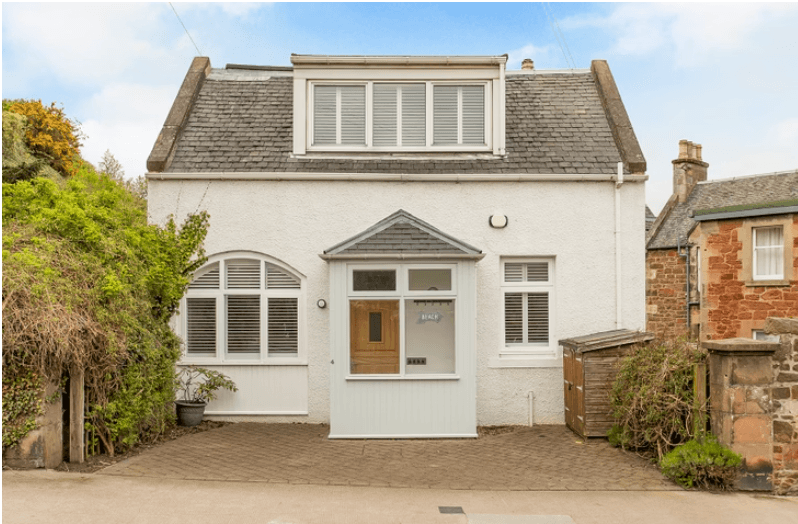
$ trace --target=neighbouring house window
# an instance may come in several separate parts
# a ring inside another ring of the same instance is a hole
[[[529,259],[527,260],[503,260],[502,265],[502,273],[503,333],[504,348],[502,353],[509,355],[530,355],[553,356],[555,352],[552,329],[552,312],[554,285],[553,278],[553,261],[546,259]]]
[[[765,330],[752,330],[752,337],[754,340],[758,340],[770,342],[779,342],[780,338],[778,335],[768,334],[763,331]]]
[[[398,376],[421,375],[455,375],[455,325],[457,292],[455,278],[455,265],[433,265],[404,264],[385,267],[350,266],[349,304],[350,364],[350,375],[389,375]]]
[[[753,280],[779,280],[784,278],[784,253],[783,230],[781,226],[773,227],[753,228]]]
[[[187,359],[212,359],[217,362],[250,360],[263,361],[273,358],[297,357],[299,353],[300,335],[301,280],[298,276],[256,254],[244,253],[213,261],[197,271],[184,300],[184,325],[183,332]]]
[[[368,82],[333,85],[313,83],[310,117],[312,124],[311,148],[322,150],[373,150],[378,151],[401,150],[435,150],[442,151],[489,149],[490,103],[489,82],[479,82],[460,85],[440,82],[428,81],[403,83],[391,82]]]

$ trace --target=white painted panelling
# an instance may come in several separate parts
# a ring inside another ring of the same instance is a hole
[[[149,178],[149,212],[152,223],[164,224],[171,213],[181,223],[186,214],[201,209],[211,213],[211,224],[204,246],[208,255],[239,250],[265,253],[285,263],[304,275],[305,327],[308,366],[304,394],[307,401],[307,422],[330,421],[331,324],[339,313],[329,288],[330,266],[318,256],[325,249],[359,233],[400,208],[463,241],[482,249],[486,256],[476,264],[476,313],[471,317],[476,336],[476,409],[478,424],[526,424],[528,420],[528,391],[535,391],[535,420],[539,423],[564,423],[561,357],[543,367],[494,367],[503,343],[501,324],[501,257],[552,257],[556,273],[553,336],[559,339],[615,329],[614,182],[536,181],[510,182],[311,181],[169,180],[165,173],[164,180]],[[637,329],[645,326],[644,213],[644,184],[626,182],[621,188],[622,198],[623,328]],[[508,228],[491,229],[487,218],[499,210],[509,217]],[[321,297],[331,305],[322,310],[315,305]],[[458,308],[466,306],[461,296]]]
[[[207,415],[222,414],[291,414],[308,413],[308,374],[306,366],[259,366],[255,365],[243,366],[232,365],[216,366],[210,365],[205,367],[222,372],[231,378],[238,388],[238,392],[221,391],[216,399],[207,406],[206,411]]]

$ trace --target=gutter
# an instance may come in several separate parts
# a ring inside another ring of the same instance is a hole
[[[595,174],[533,174],[525,173],[513,174],[509,173],[491,174],[454,174],[362,173],[325,173],[303,172],[196,172],[155,172],[151,171],[144,174],[148,180],[204,180],[277,181],[386,181],[409,182],[538,182],[615,182],[619,180],[617,175]],[[648,180],[648,175],[621,175],[622,182],[644,182]]]

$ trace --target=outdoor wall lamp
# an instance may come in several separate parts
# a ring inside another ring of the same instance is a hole
[[[489,223],[491,227],[499,229],[506,227],[508,223],[508,219],[506,215],[494,214],[489,219]]]
[[[317,302],[317,306],[321,309],[322,309],[326,308],[327,304],[327,302],[323,299],[319,299]]]

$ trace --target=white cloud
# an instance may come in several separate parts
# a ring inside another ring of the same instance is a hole
[[[599,28],[614,36],[611,52],[627,55],[644,55],[665,47],[673,51],[676,65],[692,67],[705,63],[712,52],[744,49],[758,30],[787,12],[795,12],[796,6],[787,4],[739,3],[731,4],[668,3],[664,4],[619,4],[606,16],[595,15],[591,16],[579,15],[564,19],[561,24],[568,29]]]
[[[172,66],[185,63],[185,56],[173,47],[180,33],[173,31],[166,32],[162,26],[163,6],[148,4],[34,4],[3,6],[3,44],[11,44],[26,54],[26,67],[14,72],[34,80],[46,76],[73,86],[91,86],[109,79],[130,78],[146,73],[146,67],[160,71]]]
[[[87,135],[82,148],[82,156],[96,166],[106,150],[110,150],[116,159],[122,164],[127,178],[136,177],[146,171],[146,161],[177,93],[177,87],[157,87],[138,84],[111,84],[85,102],[86,106],[91,108],[91,114],[95,116],[82,123],[83,133]]]

